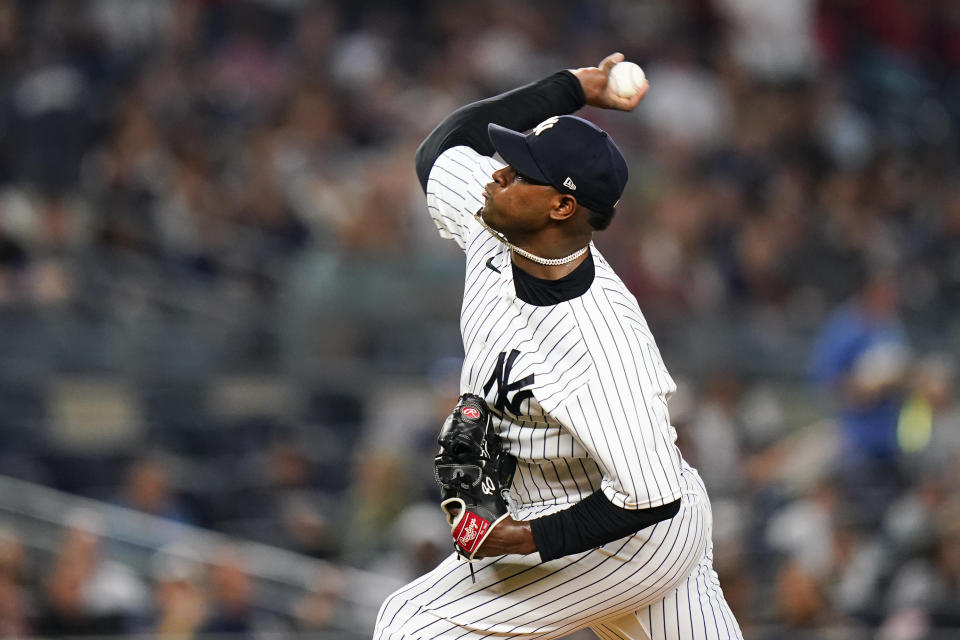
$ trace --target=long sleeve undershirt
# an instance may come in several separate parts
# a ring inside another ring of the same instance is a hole
[[[601,491],[596,491],[580,502],[565,510],[530,521],[533,537],[542,561],[546,561],[596,548],[673,517],[680,511],[681,499],[659,507],[637,510],[623,509],[611,503]]]
[[[429,173],[436,159],[447,149],[457,146],[469,146],[482,155],[492,156],[496,152],[488,137],[487,126],[491,122],[518,131],[529,130],[550,116],[572,113],[585,105],[585,97],[579,81],[570,71],[560,71],[544,79],[487,99],[475,102],[460,108],[444,119],[421,144],[416,153],[416,169],[422,188],[426,191]]]

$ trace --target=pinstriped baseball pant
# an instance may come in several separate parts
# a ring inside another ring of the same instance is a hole
[[[508,555],[474,562],[477,583],[472,583],[468,566],[453,554],[432,571],[395,592],[381,606],[376,625],[374,640],[473,640],[492,637],[538,639],[558,638],[588,627],[604,640],[689,640],[742,639],[741,632],[725,600],[712,567],[711,513],[705,487],[695,471],[686,466],[682,477],[685,487],[680,512],[673,518],[595,550],[542,563],[536,554],[525,556]]]

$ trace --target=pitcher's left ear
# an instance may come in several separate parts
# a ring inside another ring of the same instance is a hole
[[[551,219],[559,221],[569,219],[578,209],[578,202],[574,196],[567,194],[557,194],[552,208],[550,214]]]

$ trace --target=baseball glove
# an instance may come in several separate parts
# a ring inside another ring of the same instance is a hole
[[[494,431],[489,410],[483,398],[473,394],[462,394],[451,414],[445,422],[438,437],[439,451],[435,459],[435,476],[441,488],[441,508],[446,515],[458,554],[471,561],[477,550],[496,525],[508,516],[508,495],[516,466],[516,459],[503,450],[500,438]]]

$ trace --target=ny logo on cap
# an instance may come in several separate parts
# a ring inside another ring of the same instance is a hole
[[[534,135],[538,136],[544,131],[554,126],[559,120],[559,116],[554,116],[545,120],[536,126],[533,131]]]

